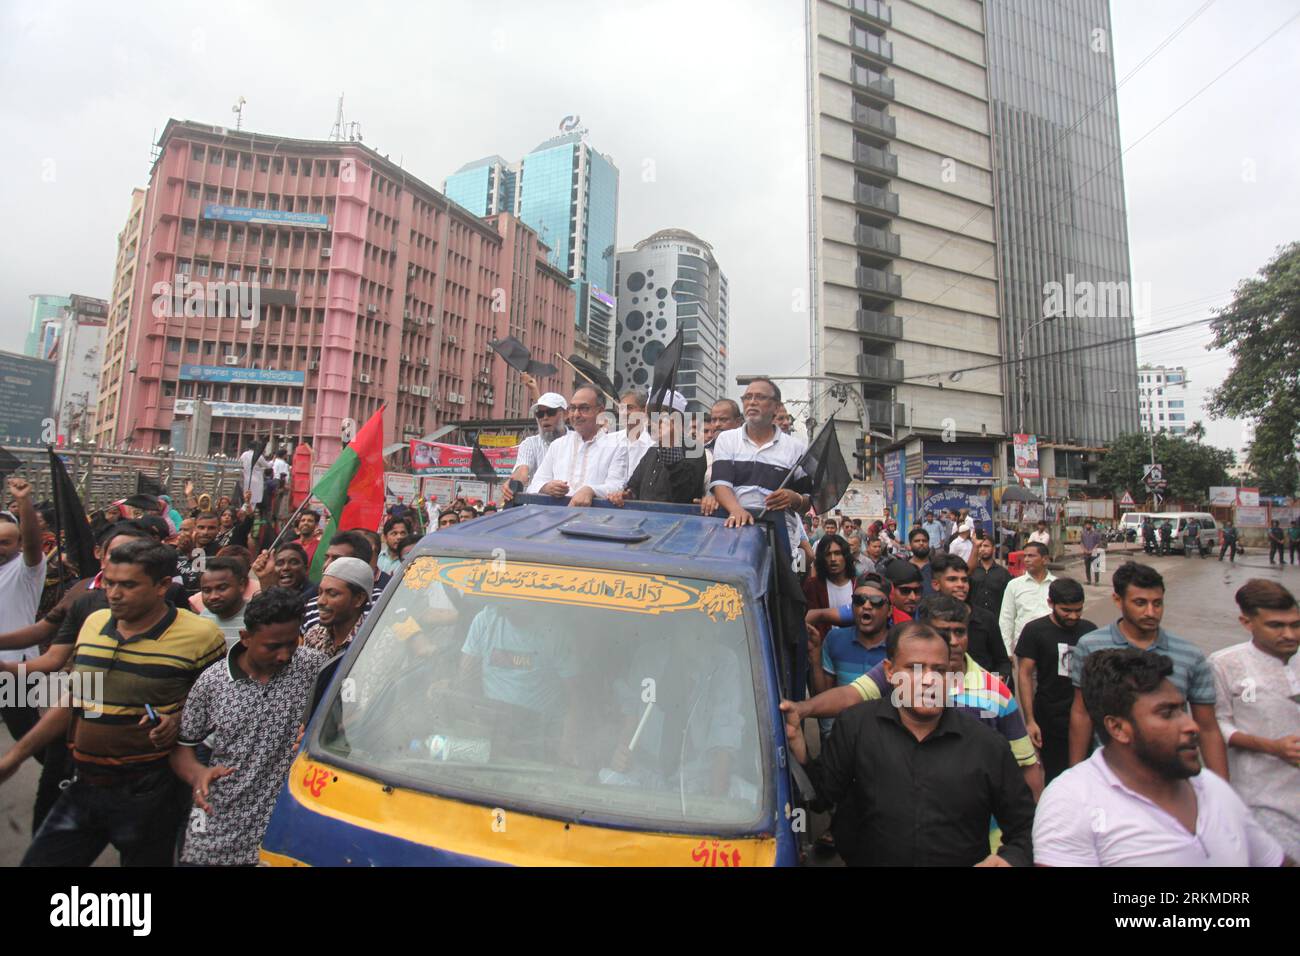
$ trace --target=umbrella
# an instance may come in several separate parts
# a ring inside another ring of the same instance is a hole
[[[1022,502],[1035,503],[1041,501],[1041,497],[1030,490],[1018,485],[1009,485],[995,490],[994,496],[998,504],[1010,502]]]

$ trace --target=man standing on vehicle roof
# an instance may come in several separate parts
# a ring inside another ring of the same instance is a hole
[[[576,389],[569,404],[571,430],[553,440],[528,487],[528,493],[569,498],[569,506],[588,506],[596,497],[607,498],[610,493],[624,488],[629,475],[627,447],[612,434],[600,430],[606,399],[599,390],[588,384]]]
[[[784,479],[803,457],[806,447],[803,441],[776,428],[774,421],[781,400],[779,388],[769,379],[761,377],[752,380],[742,398],[745,420],[743,427],[720,433],[715,440],[714,457],[710,489],[729,516],[725,523],[727,527],[741,527],[754,522],[747,508],[757,508],[784,512],[792,553],[800,540],[801,516],[811,505],[812,479],[799,467],[789,482]]]
[[[529,436],[519,445],[516,457],[516,464],[510,479],[518,481],[525,487],[530,483],[552,442],[566,433],[567,429],[564,418],[569,404],[561,394],[551,392],[541,395],[532,407],[532,413],[537,422],[537,433]],[[503,492],[503,498],[508,503],[515,495],[508,483]]]

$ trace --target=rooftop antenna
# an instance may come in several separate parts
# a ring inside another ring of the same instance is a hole
[[[345,121],[343,108],[344,94],[341,93],[338,102],[335,122],[330,134],[329,139],[336,142],[360,142],[362,138],[359,123],[355,121],[349,122]]]
[[[242,130],[242,117],[243,109],[246,103],[246,99],[241,95],[235,104],[232,108],[232,112],[236,113],[236,131]]]

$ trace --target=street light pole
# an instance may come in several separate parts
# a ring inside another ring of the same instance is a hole
[[[1032,323],[1019,338],[1017,351],[1018,407],[1018,433],[1023,434],[1025,429],[1024,423],[1027,385],[1027,369],[1025,363],[1025,349],[1027,338],[1038,327],[1056,318],[1056,315],[1047,315]]]

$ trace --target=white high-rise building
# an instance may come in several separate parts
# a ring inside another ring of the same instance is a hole
[[[714,401],[727,395],[727,352],[729,321],[728,285],[708,243],[684,229],[664,229],[639,242],[632,250],[617,253],[617,294],[618,316],[615,350],[615,384],[620,390],[632,387],[648,390],[653,382],[654,361],[681,329],[684,333],[682,358],[676,383],[693,413],[707,411]]]
[[[1147,433],[1165,431],[1175,435],[1185,435],[1188,424],[1187,416],[1188,402],[1188,379],[1184,368],[1143,365],[1138,369],[1139,383],[1139,406],[1142,430]]]

